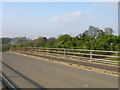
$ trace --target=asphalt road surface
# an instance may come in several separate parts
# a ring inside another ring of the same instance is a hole
[[[7,78],[13,82],[16,87],[23,88],[118,88],[118,78],[117,76],[113,76],[96,72],[85,70],[79,68],[75,68],[70,66],[67,66],[62,64],[58,64],[56,63],[43,60],[31,58],[29,57],[19,55],[7,53],[3,53],[2,58],[3,63],[2,68],[3,72],[7,77]]]
[[[45,56],[41,55],[34,54],[26,53],[21,53],[24,54],[40,57],[46,58],[49,59],[47,58],[51,59],[62,62],[65,62],[79,65],[88,66],[90,67],[102,69],[112,71],[119,72],[118,67],[110,65],[109,65],[105,64],[107,65],[103,64],[98,63],[100,64],[92,63],[88,62],[84,62],[78,61],[67,59],[68,60],[61,58],[63,59],[59,58],[50,56],[43,55]]]

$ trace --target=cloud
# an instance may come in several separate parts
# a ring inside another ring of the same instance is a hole
[[[58,22],[69,22],[78,18],[82,16],[82,13],[80,11],[76,11],[71,13],[66,13],[61,16],[56,16],[51,19],[51,21]]]
[[[56,16],[52,18],[51,21],[60,22],[64,21],[63,22],[67,21],[68,20],[64,17]]]

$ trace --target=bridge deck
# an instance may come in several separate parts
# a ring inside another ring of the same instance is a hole
[[[59,64],[52,62],[45,61],[31,58],[23,56],[7,53],[3,53],[2,57],[3,61],[3,73],[19,87],[22,88],[32,88],[36,87],[41,88],[41,87],[46,88],[87,88],[117,88],[118,86],[118,78],[117,76],[113,76],[105,74],[95,72],[72,67],[60,64]]]

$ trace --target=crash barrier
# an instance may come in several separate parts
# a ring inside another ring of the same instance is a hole
[[[73,49],[57,48],[50,48],[34,47],[23,47],[21,48],[12,48],[11,51],[19,51],[26,52],[24,51],[35,52],[41,53],[52,54],[58,54],[64,56],[62,57],[67,57],[82,58],[80,59],[85,60],[93,62],[105,63],[107,64],[120,65],[120,60],[119,62],[120,58],[120,55],[119,57],[120,52],[118,51],[111,51],[95,50],[89,50],[77,49]]]

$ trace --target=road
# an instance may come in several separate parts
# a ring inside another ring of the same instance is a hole
[[[33,58],[28,57],[14,54],[7,53],[3,53],[2,58],[3,63],[2,68],[3,72],[7,77],[10,80],[18,87],[21,88],[118,88],[118,78],[117,76],[113,76],[96,72],[86,70],[65,65],[47,61]]]
[[[78,61],[71,59],[63,59],[65,58],[60,59],[62,58],[52,57],[52,54],[51,56],[49,55],[50,56],[42,55],[32,54],[34,53],[30,54],[32,53],[21,53],[23,54],[35,56],[44,58],[49,59],[56,60],[57,61],[70,63],[79,65],[88,66],[90,67],[102,69],[112,71],[119,72],[118,67],[117,66],[109,65],[105,64],[107,65],[103,64],[98,63],[100,64],[96,63],[98,64],[94,63],[91,63],[93,62],[89,63],[91,62],[85,62],[83,61],[84,62],[80,61],[76,60]]]

